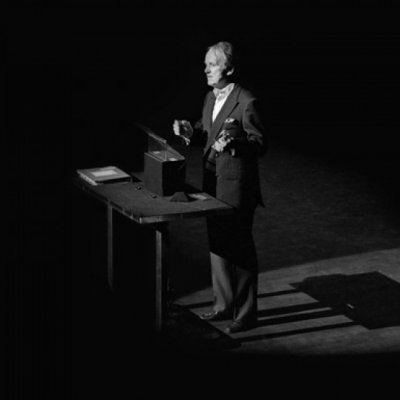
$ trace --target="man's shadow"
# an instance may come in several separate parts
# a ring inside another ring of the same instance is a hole
[[[337,274],[309,277],[300,282],[291,283],[292,289],[258,294],[258,298],[262,298],[282,296],[298,293],[304,293],[317,301],[313,302],[279,307],[271,309],[259,309],[258,314],[258,322],[255,328],[285,324],[292,322],[304,322],[328,317],[343,316],[347,317],[349,321],[306,326],[287,331],[251,334],[238,338],[233,338],[196,316],[191,310],[212,305],[209,301],[192,304],[185,306],[174,306],[169,325],[180,328],[173,334],[188,348],[201,349],[210,351],[231,349],[239,346],[243,343],[286,337],[297,334],[302,334],[350,327],[359,325],[369,329],[376,329],[396,326],[400,326],[400,284],[379,272],[378,271],[349,275]],[[191,333],[184,338],[182,334],[182,330]]]
[[[310,277],[300,282],[292,283],[293,290],[260,294],[258,298],[278,296],[299,292],[304,293],[318,301],[315,302],[295,305],[259,311],[258,316],[259,320],[258,327],[275,325],[343,315],[351,321],[293,330],[284,332],[270,333],[241,338],[241,342],[253,341],[277,337],[282,337],[291,335],[351,326],[360,325],[368,329],[376,329],[396,326],[400,326],[400,284],[379,272],[370,272],[350,275],[338,274]],[[294,314],[305,311],[306,313]]]

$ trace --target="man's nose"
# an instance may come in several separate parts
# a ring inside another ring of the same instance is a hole
[[[205,73],[208,74],[209,70],[208,66],[206,66],[204,70]]]

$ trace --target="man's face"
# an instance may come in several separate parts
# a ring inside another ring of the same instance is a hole
[[[226,86],[229,82],[227,75],[227,71],[225,65],[225,61],[223,57],[215,53],[215,51],[211,49],[207,53],[205,57],[205,69],[204,71],[207,77],[207,84],[212,87],[220,89]]]

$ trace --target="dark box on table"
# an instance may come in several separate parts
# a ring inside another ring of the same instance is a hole
[[[144,185],[146,189],[160,196],[168,196],[180,191],[184,191],[186,162],[185,158],[178,153],[170,149],[168,150],[149,151],[144,153]]]

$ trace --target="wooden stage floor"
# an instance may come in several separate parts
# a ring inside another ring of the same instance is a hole
[[[258,326],[248,331],[230,335],[237,345],[220,351],[224,354],[291,355],[321,356],[334,355],[390,355],[400,354],[400,272],[399,267],[400,249],[392,249],[317,261],[282,269],[264,272],[259,276],[258,315]],[[212,292],[210,287],[179,298],[176,302],[197,316],[211,307]],[[223,333],[228,322],[223,321],[210,324]],[[191,342],[192,348],[185,350],[196,354],[195,342]],[[212,335],[209,340],[211,345]]]

